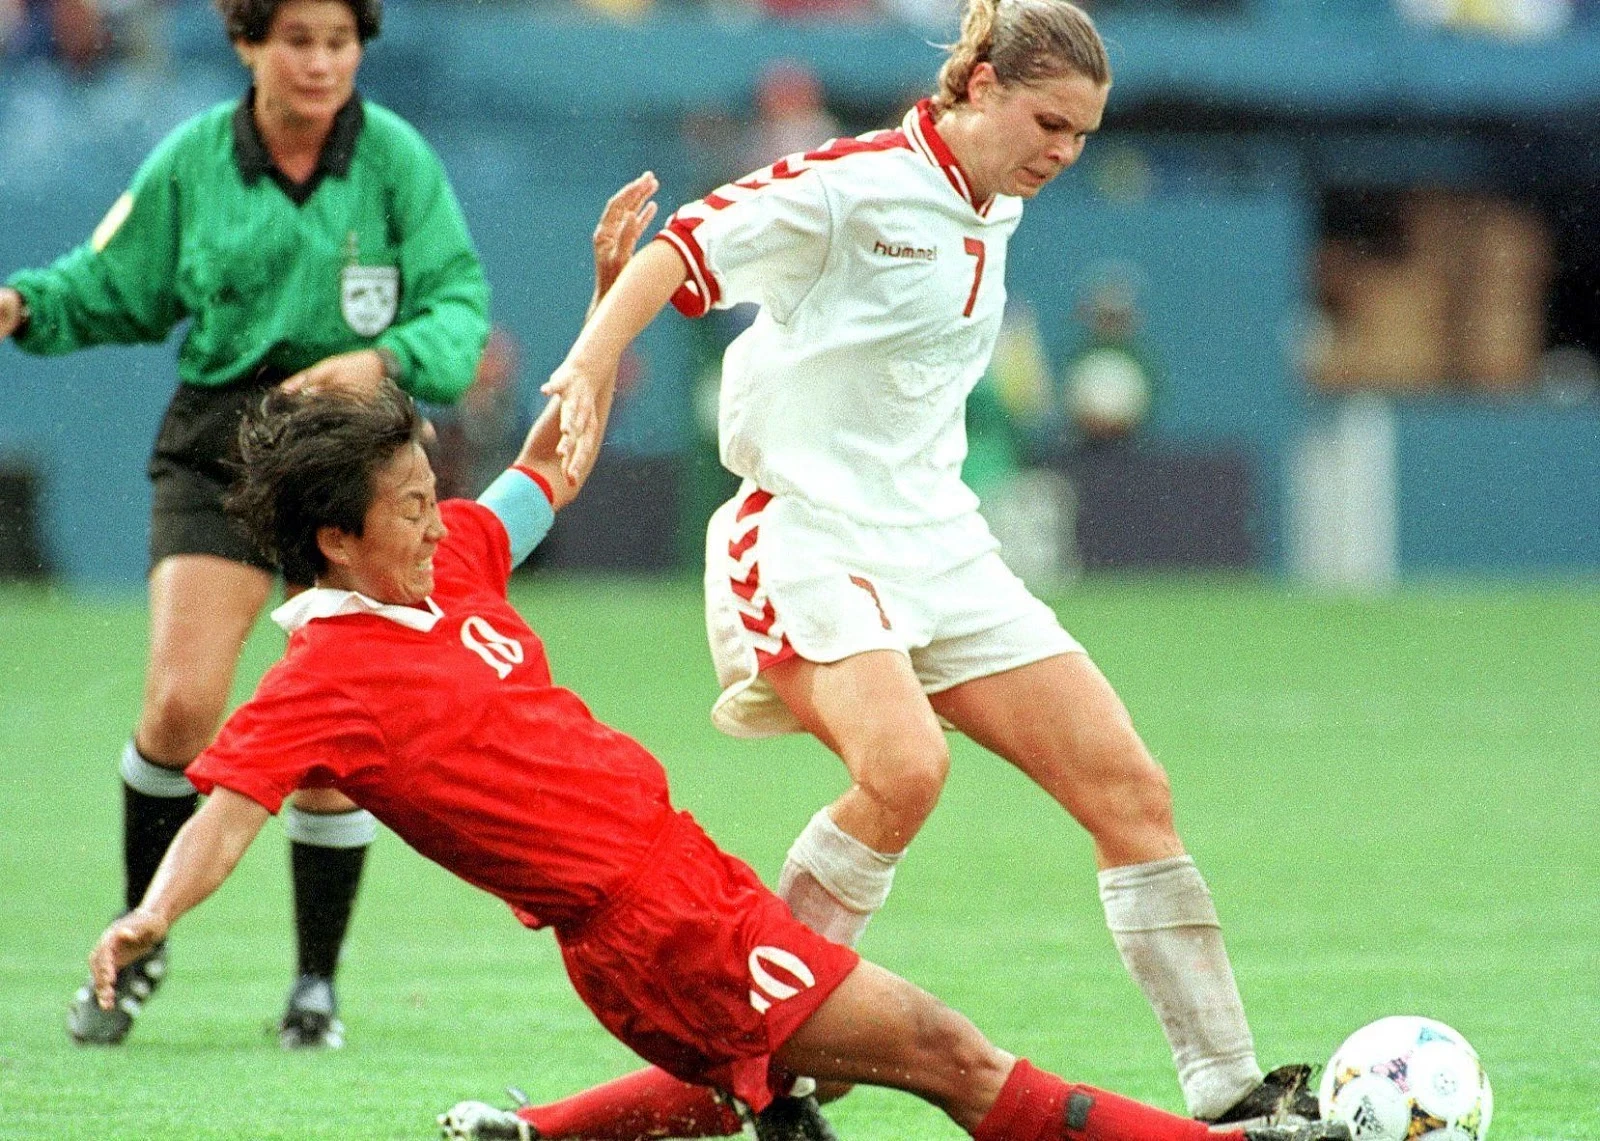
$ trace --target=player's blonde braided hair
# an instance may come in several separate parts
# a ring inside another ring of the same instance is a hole
[[[1067,75],[1081,75],[1101,85],[1110,83],[1111,69],[1104,44],[1089,15],[1068,0],[968,0],[958,41],[948,47],[948,55],[940,71],[933,104],[940,112],[966,100],[968,82],[974,68],[983,61],[991,63],[1002,86]]]

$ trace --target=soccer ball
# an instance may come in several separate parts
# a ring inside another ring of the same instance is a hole
[[[1352,1034],[1335,1052],[1322,1077],[1318,1098],[1323,1119],[1344,1122],[1358,1141],[1483,1141],[1491,1120],[1493,1101],[1491,1086],[1473,1047],[1458,1032],[1438,1021],[1416,1016],[1392,1016],[1375,1021]]]

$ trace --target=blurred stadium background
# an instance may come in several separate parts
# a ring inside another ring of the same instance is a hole
[[[988,506],[1074,631],[1095,651],[1174,779],[1184,831],[1215,887],[1265,1061],[1320,1060],[1354,1027],[1386,1013],[1423,1012],[1456,1025],[1483,1051],[1499,1095],[1498,1141],[1600,1141],[1600,777],[1600,50],[1596,0],[1127,0],[1093,4],[1118,72],[1105,130],[1080,165],[1032,205],[1011,252],[1015,319],[972,419]],[[174,978],[123,1052],[75,1051],[61,1025],[88,943],[116,905],[115,757],[137,705],[142,668],[148,447],[173,385],[172,345],[39,360],[0,344],[0,577],[42,581],[0,589],[0,1138],[418,1138],[438,1108],[518,1080],[540,1099],[616,1074],[630,1062],[566,992],[553,946],[391,841],[379,842],[341,978],[351,1046],[332,1058],[281,1055],[268,1033],[290,966],[283,856],[269,840],[174,947]],[[931,83],[954,0],[595,0],[588,4],[392,0],[360,87],[417,124],[443,156],[488,269],[500,338],[476,406],[438,418],[461,486],[471,489],[535,410],[537,385],[570,343],[589,292],[588,230],[610,189],[645,167],[659,172],[667,210],[762,161],[782,92],[849,132],[887,124]],[[789,840],[843,774],[813,741],[734,743],[714,734],[695,576],[703,519],[722,487],[704,430],[705,375],[737,320],[691,324],[669,314],[642,339],[597,477],[516,593],[566,682],[666,759],[681,802],[770,878]],[[992,1035],[1048,1064],[1177,1108],[1165,1045],[1105,938],[1082,837],[992,758],[958,742],[952,784],[864,949],[968,1009]],[[0,1],[0,273],[49,260],[85,238],[157,138],[192,112],[238,93],[244,76],[200,0],[128,0],[101,7],[106,50],[53,50],[40,31],[47,0]],[[1147,387],[1125,439],[1097,442],[1069,409],[1098,307],[1110,299]],[[848,1141],[957,1137],[952,1126],[910,1099],[865,1093],[835,1115]],[[251,642],[241,694],[282,646],[266,628]]]
[[[1017,351],[1001,354],[998,387],[1017,427],[1022,463],[1064,473],[1073,492],[1045,555],[1088,567],[1219,566],[1281,571],[1318,581],[1368,583],[1441,572],[1593,572],[1600,563],[1600,7],[1592,0],[1348,0],[1335,5],[1271,0],[1094,3],[1117,73],[1105,130],[1079,166],[1033,205],[1011,253]],[[514,355],[514,413],[531,416],[537,385],[570,343],[588,293],[587,233],[605,194],[641,168],[658,171],[667,210],[764,160],[762,135],[789,138],[757,109],[781,103],[784,70],[809,74],[822,104],[804,124],[833,122],[850,132],[886,124],[930,85],[956,0],[704,0],[595,0],[523,4],[395,0],[360,75],[363,92],[409,117],[439,149],[461,197],[494,290],[493,315]],[[196,109],[238,93],[245,75],[200,0],[130,0],[114,6],[109,58],[80,69],[30,51],[18,31],[0,75],[0,268],[40,264],[85,238],[156,139]],[[44,564],[67,582],[133,586],[142,578],[148,491],[139,472],[172,384],[172,348],[98,351],[44,362],[0,346],[5,412],[0,419],[0,566],[17,575]],[[692,324],[672,315],[641,342],[596,484],[560,527],[549,557],[567,566],[658,570],[695,562],[701,522],[719,488],[695,396],[731,322]],[[1155,396],[1129,448],[1086,449],[1061,412],[1069,367],[1090,336],[1084,312],[1108,285],[1126,291]],[[74,0],[26,0],[33,15]]]

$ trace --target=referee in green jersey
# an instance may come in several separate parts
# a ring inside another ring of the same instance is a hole
[[[153,485],[150,588],[151,627],[145,696],[137,727],[123,751],[125,899],[129,909],[141,899],[175,832],[195,810],[197,796],[182,771],[213,736],[224,710],[243,642],[269,596],[275,571],[222,511],[241,412],[276,383],[374,390],[386,376],[425,401],[452,402],[470,385],[488,333],[487,286],[460,209],[437,156],[411,125],[354,92],[364,44],[380,32],[381,0],[218,0],[228,35],[254,81],[245,99],[203,112],[161,141],[89,240],[48,267],[15,273],[0,291],[0,331],[29,353],[58,354],[97,344],[162,341],[179,322],[190,322],[178,353],[179,386],[159,431],[148,469]],[[375,821],[338,793],[306,789],[287,810],[299,962],[279,1037],[288,1048],[342,1045],[331,984]],[[115,1009],[102,1012],[86,987],[69,1009],[68,1030],[79,1043],[118,1044],[167,970],[164,946],[120,972]],[[303,571],[283,567],[288,583],[309,582]]]

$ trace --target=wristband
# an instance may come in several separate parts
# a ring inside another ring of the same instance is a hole
[[[522,464],[513,464],[512,469],[522,474],[534,482],[540,489],[549,502],[554,505],[554,496],[553,489],[547,479],[540,473]]]

